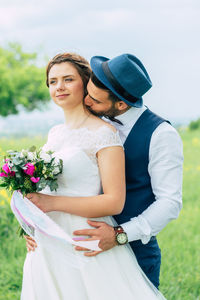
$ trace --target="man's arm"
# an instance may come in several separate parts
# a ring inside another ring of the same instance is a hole
[[[182,143],[177,131],[167,123],[162,123],[153,133],[150,145],[148,170],[151,178],[152,189],[155,196],[156,201],[151,204],[142,214],[121,225],[126,233],[127,233],[129,242],[140,239],[143,243],[147,243],[151,237],[157,234],[172,220],[178,217],[182,204],[182,168],[183,158]],[[100,240],[99,246],[103,250],[110,249],[116,245],[115,239],[111,226],[101,222],[91,222],[90,226],[100,226],[95,229],[95,234]],[[87,230],[78,230],[73,233],[77,235],[87,235]],[[90,236],[93,236],[92,230],[90,230]],[[76,250],[83,250],[79,246]],[[92,256],[91,251],[88,256]],[[98,253],[94,253],[95,256]]]
[[[167,123],[162,123],[153,133],[150,145],[148,170],[151,180],[152,189],[155,196],[156,201],[151,204],[142,214],[130,220],[129,222],[122,224],[122,226],[127,233],[130,241],[141,239],[143,243],[147,243],[151,237],[156,235],[172,220],[177,218],[182,206],[182,171],[183,157],[182,142],[178,134],[174,128]]]

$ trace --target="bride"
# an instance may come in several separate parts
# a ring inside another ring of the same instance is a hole
[[[28,195],[29,199],[44,212],[65,231],[72,236],[75,229],[88,228],[87,218],[94,218],[100,221],[104,221],[111,225],[116,225],[111,215],[119,214],[123,208],[125,200],[125,168],[123,147],[116,129],[106,122],[95,116],[84,107],[83,100],[87,93],[86,87],[90,76],[90,68],[88,62],[80,56],[70,53],[56,55],[47,65],[47,86],[49,87],[50,95],[54,102],[64,110],[65,122],[52,128],[49,133],[47,143],[43,146],[44,151],[53,150],[55,156],[63,159],[63,171],[58,180],[59,187],[57,192],[51,192],[47,188],[40,193],[33,193]],[[146,277],[140,268],[134,254],[128,245],[119,246],[105,252],[98,256],[89,258],[76,251],[73,246],[69,244],[65,245],[61,242],[36,231],[35,238],[38,246],[34,252],[28,252],[24,266],[21,300],[63,300],[67,299],[74,300],[94,300],[129,299],[144,300],[165,299]],[[76,259],[78,267],[73,266],[72,257]]]

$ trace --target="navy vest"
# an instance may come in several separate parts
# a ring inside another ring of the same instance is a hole
[[[137,216],[140,214],[155,201],[155,197],[152,190],[149,173],[148,172],[149,154],[149,150],[151,138],[154,131],[162,122],[166,121],[152,112],[148,109],[146,109],[139,118],[133,127],[128,136],[124,144],[125,152],[126,180],[126,200],[124,208],[121,214],[114,216],[114,217],[118,224],[121,224],[128,221],[132,218]]]

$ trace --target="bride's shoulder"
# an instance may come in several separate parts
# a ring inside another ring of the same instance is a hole
[[[122,143],[119,134],[119,133],[114,126],[109,123],[108,122],[96,117],[91,121],[90,127],[92,130],[90,129],[90,131],[92,139],[92,143],[96,145],[97,149],[101,149],[103,147],[120,145],[121,147]]]
[[[90,134],[92,146],[95,150],[95,154],[100,150],[107,147],[116,146],[122,146],[122,143],[120,138],[119,133],[114,126],[107,122],[101,119],[96,117],[97,118],[93,118],[92,122],[90,124]]]
[[[48,136],[50,136],[56,134],[62,130],[64,125],[65,124],[58,124],[54,126],[49,130]]]
[[[110,131],[116,133],[117,131],[115,127],[106,121],[103,121],[105,120],[99,118],[99,117],[94,116],[91,121],[90,125],[90,129],[93,131]]]

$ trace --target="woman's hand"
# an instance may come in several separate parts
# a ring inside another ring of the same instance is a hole
[[[51,198],[51,196],[45,194],[39,193],[30,193],[26,195],[26,198],[29,200],[41,210],[44,212],[49,212],[53,210],[51,206],[51,205],[53,202]]]
[[[34,239],[33,239],[29,236],[28,235],[24,235],[24,237],[26,241],[26,247],[28,252],[33,251],[35,251],[35,248],[37,248],[37,245]]]

